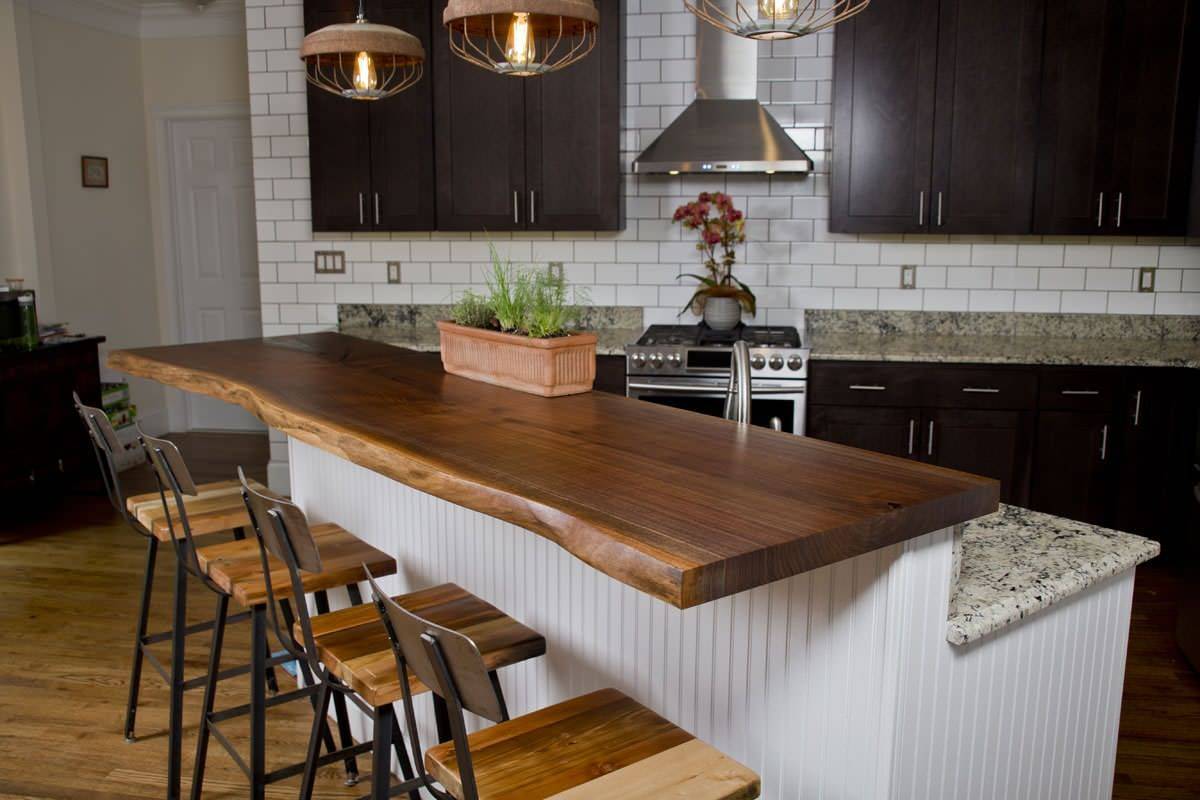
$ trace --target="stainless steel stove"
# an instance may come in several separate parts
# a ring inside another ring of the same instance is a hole
[[[740,340],[750,345],[752,424],[774,427],[800,435],[804,432],[805,396],[809,350],[803,346],[798,329],[791,327],[741,325],[732,331],[716,331],[702,325],[652,325],[635,344],[626,345],[627,396],[721,416],[728,386],[733,343]]]

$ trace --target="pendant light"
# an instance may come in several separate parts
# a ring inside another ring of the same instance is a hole
[[[758,0],[753,12],[739,0],[735,0],[732,12],[719,0],[682,0],[686,9],[702,20],[729,33],[755,40],[774,40],[791,39],[816,33],[848,19],[868,6],[871,0]]]
[[[582,58],[595,47],[599,16],[593,0],[450,0],[443,14],[443,23],[448,32],[451,51],[468,62],[500,74],[524,77],[535,76],[563,68]]]
[[[365,18],[364,0],[360,0],[356,22],[330,25],[305,36],[299,52],[306,65],[306,79],[315,86],[347,99],[362,100],[378,100],[392,96],[414,85],[422,76],[425,53],[420,41],[415,36],[392,26],[371,23]]]

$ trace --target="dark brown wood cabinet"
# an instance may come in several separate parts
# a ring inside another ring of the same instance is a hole
[[[923,0],[919,2],[876,4],[836,29],[831,230],[845,232],[894,233],[1027,233],[1031,224],[1034,171],[1029,155],[1035,145],[1041,52],[1043,0]]]
[[[1198,26],[1195,0],[1167,0],[1151,3],[1134,0],[1066,0],[1047,5],[1045,48],[1046,63],[1042,84],[1035,233],[1081,234],[1182,235],[1187,229],[1196,118],[1199,63],[1194,52]]]
[[[430,230],[435,226],[432,85],[427,75],[413,87],[391,98],[370,102],[350,101],[309,85],[307,89],[310,175],[313,231],[324,232]],[[428,53],[431,47],[431,8],[427,0],[371,0],[366,9],[369,19],[400,28],[420,38]],[[357,10],[357,0],[305,0],[305,28],[307,33],[333,23],[352,21]]]
[[[808,407],[807,435],[819,439],[858,448],[900,457],[914,457],[916,452],[916,439],[920,421],[920,408],[893,408],[873,406],[842,406],[812,405]]]
[[[1104,412],[1047,410],[1039,414],[1035,446],[1035,479],[1031,495],[1032,508],[1076,520],[1101,524],[1110,524],[1114,505],[1113,434],[1111,415]]]

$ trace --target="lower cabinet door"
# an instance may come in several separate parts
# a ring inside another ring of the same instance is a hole
[[[810,437],[871,451],[902,457],[913,457],[916,452],[920,413],[917,409],[849,406],[832,406],[810,405],[808,409],[808,421],[806,433]]]
[[[1062,411],[1041,411],[1038,418],[1034,457],[1034,479],[1031,492],[1031,507],[1036,510],[1094,524],[1111,525],[1115,494],[1113,462],[1114,428],[1110,414],[1098,412]]]
[[[993,478],[1001,482],[1001,502],[1023,505],[1028,502],[1031,456],[1029,443],[1032,435],[1031,415],[1026,411],[942,409],[924,411],[918,437],[918,452],[922,459],[936,465]]]

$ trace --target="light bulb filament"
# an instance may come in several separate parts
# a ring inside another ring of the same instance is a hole
[[[355,90],[362,92],[369,92],[375,90],[378,84],[375,66],[372,58],[369,53],[362,51],[357,54],[355,61],[355,67],[352,79]]]
[[[507,61],[514,66],[524,67],[534,63],[535,55],[533,36],[530,27],[530,16],[528,12],[516,12],[510,25],[506,44],[505,55]]]
[[[798,0],[759,0],[758,4],[760,16],[765,18],[778,19],[794,16],[797,12],[798,8]]]

